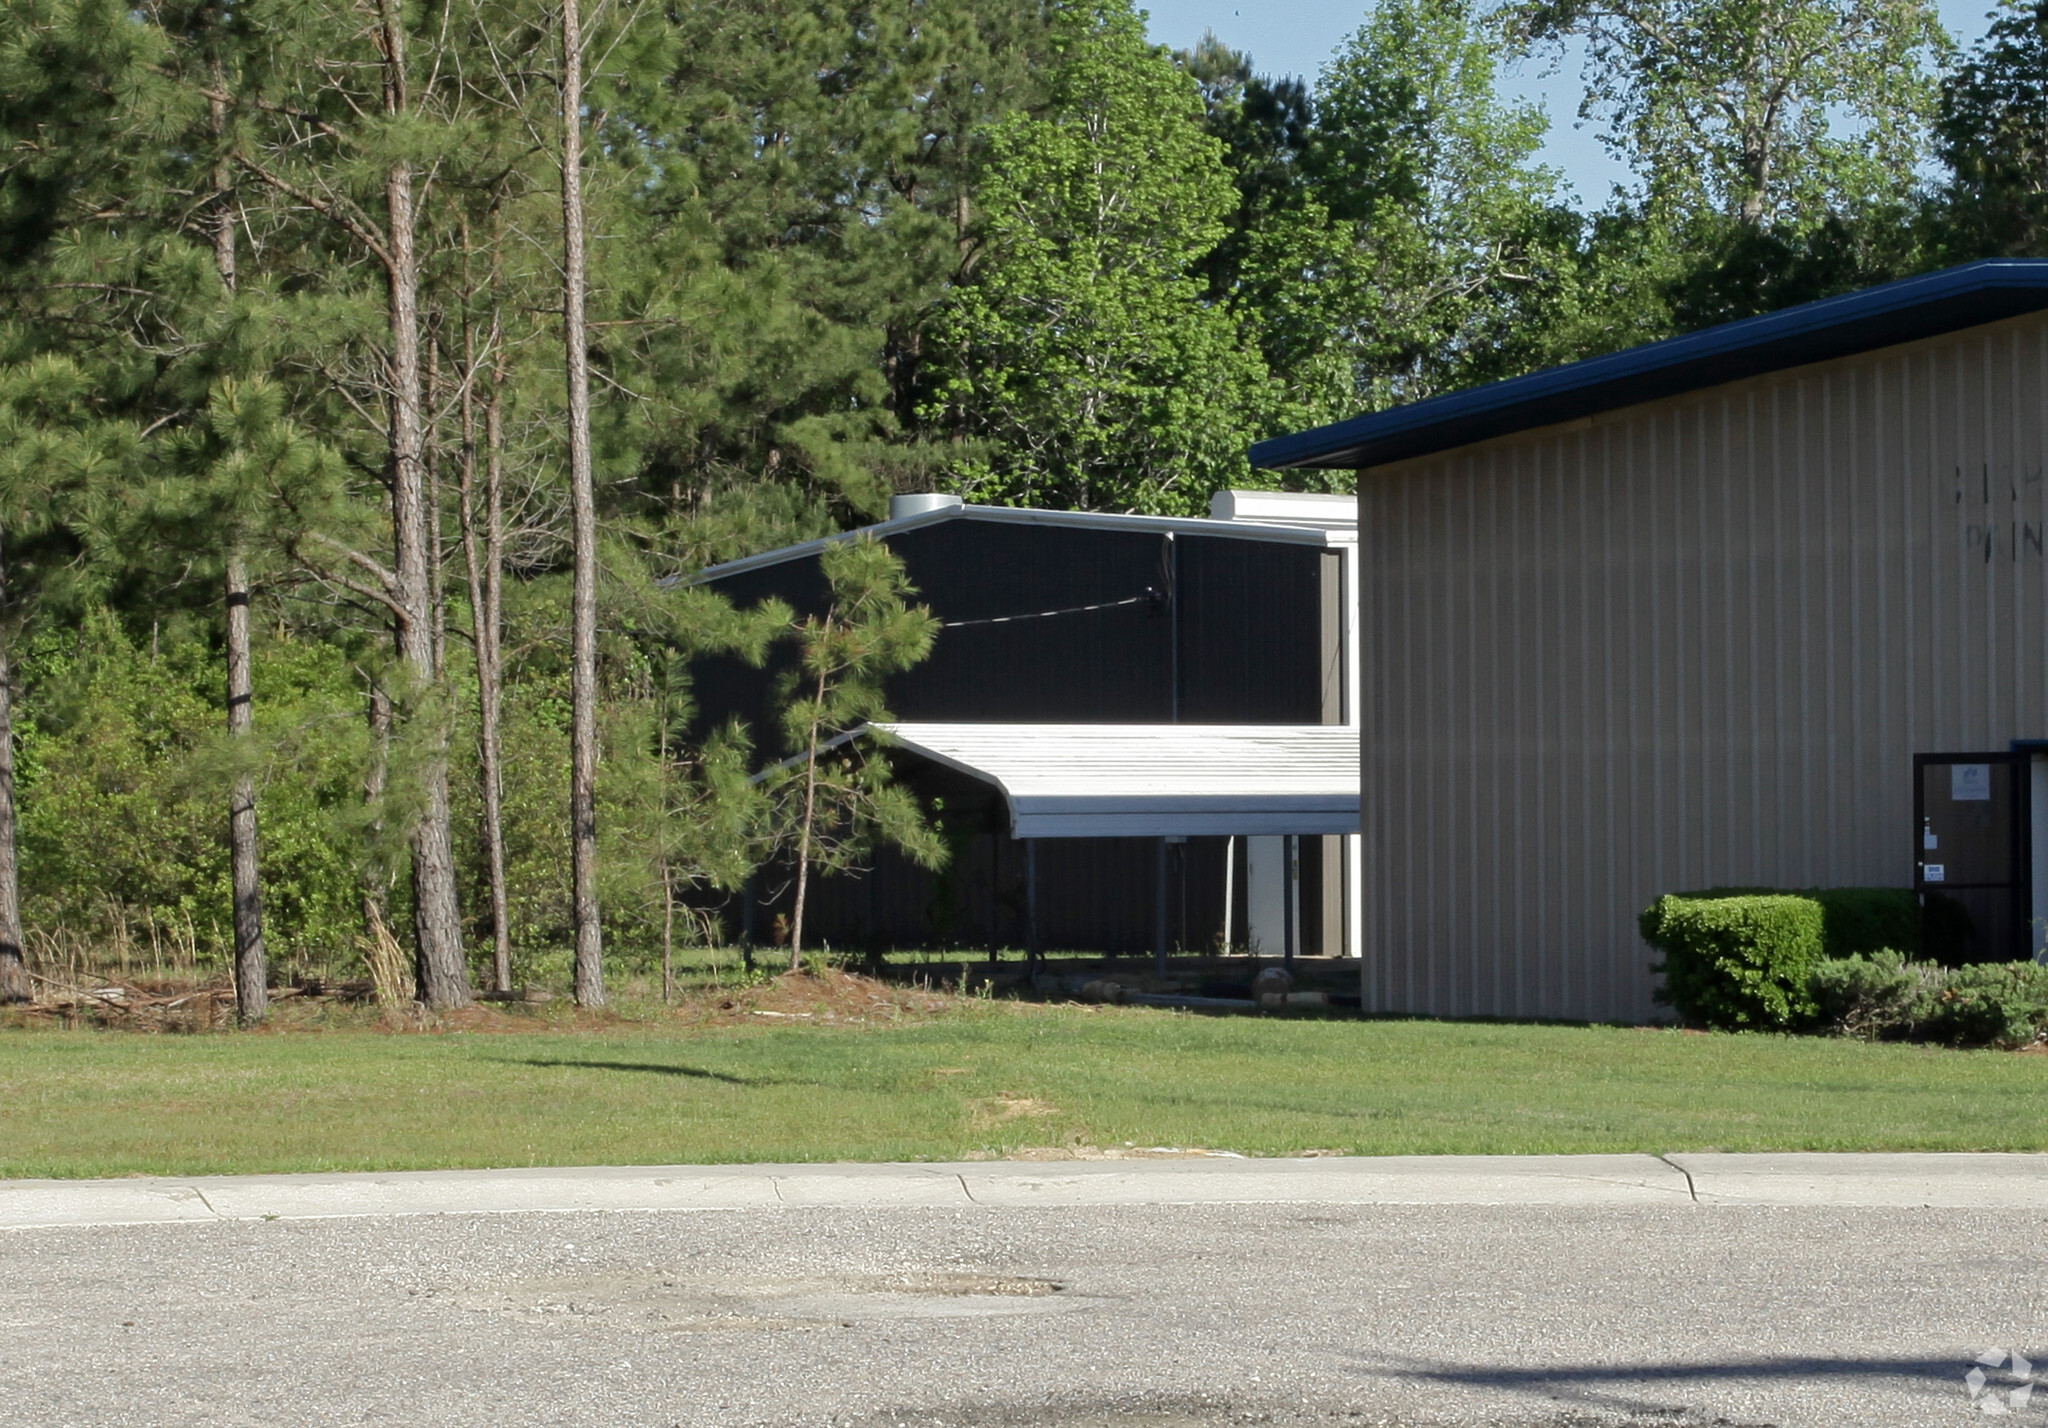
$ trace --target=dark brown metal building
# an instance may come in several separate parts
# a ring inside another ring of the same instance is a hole
[[[866,529],[901,557],[922,602],[943,622],[932,656],[888,685],[891,715],[904,722],[1158,725],[1341,724],[1346,721],[1349,502],[1261,498],[1289,519],[1180,519],[967,506],[948,498],[900,498],[889,521]],[[1007,831],[1001,798],[987,783],[915,759],[898,761],[913,786],[933,800],[953,848],[952,867],[934,876],[885,853],[871,874],[824,881],[806,919],[836,947],[1024,947],[1029,909],[1026,848]],[[1224,909],[1230,904],[1232,946],[1274,940],[1259,909],[1287,896],[1298,951],[1344,951],[1348,838],[1302,838],[1299,877],[1280,886],[1273,839],[1194,837],[1169,843],[1166,935],[1171,948],[1209,951],[1225,940]],[[1160,927],[1155,887],[1158,841],[1150,838],[1042,839],[1036,853],[1036,929],[1041,946],[1122,953],[1152,950]],[[742,608],[774,596],[803,613],[823,610],[822,540],[715,567],[699,577]],[[723,657],[699,663],[695,690],[701,728],[741,718],[767,751],[776,737],[775,687],[782,670]],[[759,932],[787,901],[778,879],[763,878],[750,921]]]

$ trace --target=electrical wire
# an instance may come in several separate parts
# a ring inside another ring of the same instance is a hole
[[[970,620],[942,620],[942,628],[949,631],[967,627],[1024,621],[1124,607],[1158,601],[1159,596],[1155,591],[1119,600],[1043,611]]]

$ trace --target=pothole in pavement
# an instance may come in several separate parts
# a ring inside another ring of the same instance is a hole
[[[956,1272],[925,1272],[869,1276],[839,1276],[760,1281],[673,1275],[644,1271],[516,1281],[487,1294],[460,1296],[463,1309],[501,1315],[530,1323],[583,1323],[635,1332],[702,1332],[850,1327],[881,1321],[979,1318],[1068,1311],[1084,1306],[1090,1297],[1071,1294],[1063,1282],[1049,1279]]]

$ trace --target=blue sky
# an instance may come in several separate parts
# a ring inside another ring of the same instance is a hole
[[[1283,4],[1261,4],[1248,0],[1139,0],[1149,15],[1149,32],[1154,41],[1177,48],[1190,47],[1209,28],[1233,48],[1249,53],[1260,72],[1313,76],[1336,47],[1360,25],[1367,6],[1358,1],[1296,0]],[[1563,172],[1587,204],[1598,205],[1612,184],[1627,177],[1624,169],[1609,158],[1590,129],[1574,129],[1578,93],[1576,64],[1570,64],[1546,80],[1534,64],[1510,78],[1509,88],[1544,104],[1552,122],[1544,160]],[[1987,0],[1939,0],[1939,12],[1952,34],[1965,45],[1980,36],[1986,27]]]

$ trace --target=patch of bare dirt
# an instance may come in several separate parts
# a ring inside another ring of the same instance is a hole
[[[1059,1109],[1050,1102],[1034,1097],[999,1094],[994,1096],[978,1098],[969,1102],[970,1125],[977,1130],[984,1130],[1020,1119],[1042,1119],[1059,1115]]]
[[[677,1015],[688,1021],[731,1024],[770,1024],[789,1021],[849,1025],[896,1022],[926,1018],[959,1008],[963,1002],[976,1000],[926,986],[891,983],[834,968],[785,973],[767,981],[735,988],[693,993],[677,1006]]]
[[[681,1027],[795,1024],[855,1026],[898,1024],[933,1018],[969,1005],[1028,1011],[1026,1004],[996,1003],[927,985],[893,983],[832,968],[819,968],[729,987],[689,990],[671,1005],[629,1001],[619,1007],[587,1009],[541,991],[501,999],[484,996],[467,1008],[433,1012],[417,1006],[381,1008],[369,983],[317,983],[272,989],[270,1018],[256,1034],[282,1034],[342,1030],[408,1033],[520,1034]],[[75,985],[39,978],[34,1003],[0,1009],[0,1026],[175,1032],[222,1031],[235,1027],[235,997],[227,981],[154,983],[96,979]]]

